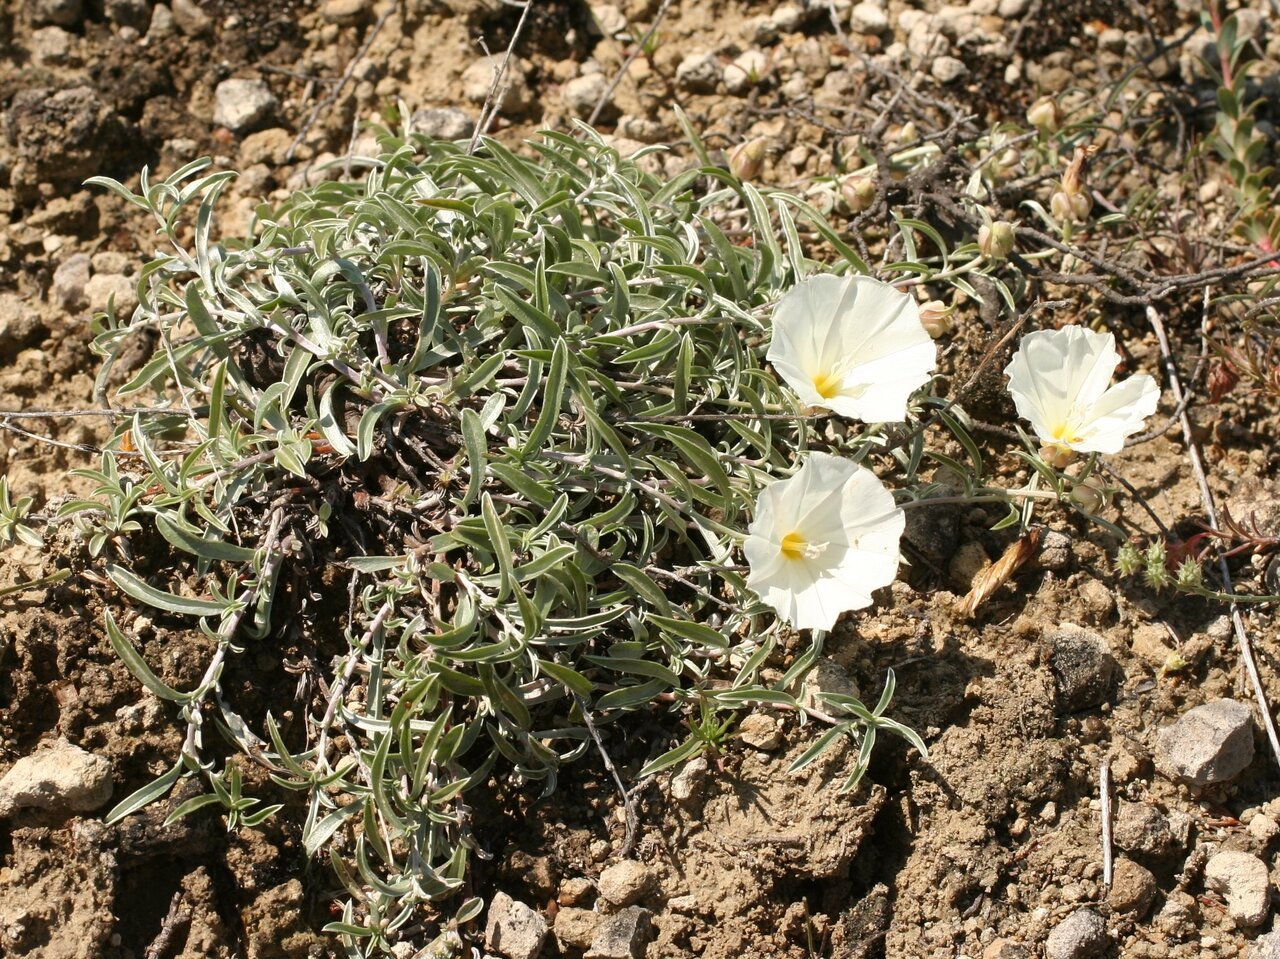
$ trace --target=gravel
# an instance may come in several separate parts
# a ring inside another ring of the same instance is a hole
[[[452,141],[468,138],[473,134],[475,122],[469,114],[459,108],[429,108],[417,110],[413,113],[411,122],[414,131],[434,139]]]
[[[1253,726],[1251,708],[1247,705],[1234,699],[1218,699],[1192,709],[1171,725],[1161,729],[1158,735],[1155,755],[1157,767],[1170,776],[1192,785],[1202,786],[1232,780],[1249,765],[1254,755]]]
[[[1045,942],[1045,959],[1088,959],[1099,954],[1107,944],[1106,924],[1101,915],[1088,907],[1077,909],[1051,931]]]
[[[653,878],[645,866],[633,860],[623,860],[606,868],[599,877],[598,884],[599,893],[604,900],[616,907],[631,906],[642,898],[653,884]]]
[[[636,906],[631,906],[608,918],[599,926],[584,959],[641,959],[651,933],[651,915],[649,911]]]
[[[534,959],[541,951],[548,934],[548,925],[539,913],[524,903],[516,901],[504,892],[496,892],[489,907],[485,938],[488,947],[507,959]]]
[[[32,808],[47,810],[85,812],[96,810],[106,803],[112,793],[112,767],[109,760],[86,751],[64,739],[58,739],[46,748],[18,760],[0,781],[0,818],[7,818],[19,809]]]
[[[276,98],[265,81],[259,79],[231,78],[221,82],[215,90],[213,121],[215,126],[224,127],[238,134],[262,126],[272,116],[277,104]]]
[[[1138,918],[1144,916],[1151,907],[1156,891],[1156,881],[1151,871],[1130,859],[1121,858],[1115,862],[1112,884],[1108,894],[1108,902],[1114,911],[1132,913]]]
[[[1242,851],[1229,850],[1216,853],[1205,866],[1205,887],[1224,895],[1229,913],[1238,926],[1251,927],[1261,925],[1268,917],[1270,905],[1270,880],[1267,865],[1255,856]]]

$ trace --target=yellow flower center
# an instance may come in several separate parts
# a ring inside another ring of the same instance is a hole
[[[821,372],[814,377],[813,385],[817,393],[824,399],[828,399],[835,395],[838,391],[840,386],[840,380],[839,376],[831,372]]]
[[[783,537],[780,544],[781,551],[786,558],[793,560],[804,558],[809,544],[799,532],[793,531]]]

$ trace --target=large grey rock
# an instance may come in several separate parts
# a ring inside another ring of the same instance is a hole
[[[1107,944],[1106,923],[1100,914],[1086,907],[1076,910],[1054,928],[1046,939],[1045,948],[1046,959],[1088,959],[1099,954]]]
[[[527,905],[514,900],[504,892],[497,892],[490,903],[485,935],[486,943],[489,949],[508,959],[535,959],[541,951],[548,934],[547,923],[540,914]]]
[[[1049,665],[1054,676],[1060,703],[1068,713],[1099,706],[1111,695],[1116,665],[1108,643],[1101,635],[1073,624],[1064,623],[1048,635],[1047,640],[1050,646]]]
[[[1238,926],[1251,927],[1261,925],[1268,916],[1270,904],[1270,881],[1267,865],[1255,856],[1241,851],[1230,850],[1216,853],[1205,866],[1205,883],[1208,888],[1224,895],[1229,913]]]
[[[85,289],[90,277],[90,255],[82,252],[70,256],[55,269],[52,279],[52,299],[60,306],[67,309],[74,309],[85,303]]]
[[[266,83],[259,79],[232,78],[223,81],[216,87],[213,120],[215,125],[227,128],[236,133],[241,133],[262,125],[272,114],[276,106],[276,98]]]
[[[18,760],[0,782],[0,817],[8,817],[21,808],[35,808],[54,811],[88,812],[99,808],[110,798],[112,791],[112,770],[109,760],[86,751],[63,739],[58,739],[49,746]]]
[[[637,906],[631,906],[610,917],[600,925],[586,954],[584,959],[642,959],[651,930],[650,912]]]
[[[1207,785],[1231,780],[1246,768],[1253,759],[1254,749],[1252,714],[1249,706],[1233,699],[1218,699],[1188,711],[1177,722],[1160,730],[1156,747],[1156,763],[1162,772],[1192,785]]]

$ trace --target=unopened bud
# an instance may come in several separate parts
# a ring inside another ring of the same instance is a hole
[[[729,168],[739,179],[750,180],[755,178],[760,174],[766,153],[767,139],[758,137],[751,140],[743,142],[732,149],[729,154]]]
[[[919,138],[919,133],[914,121],[909,121],[897,131],[897,141],[899,145],[906,146],[916,142]]]
[[[1070,500],[1087,512],[1095,515],[1110,504],[1112,496],[1112,491],[1106,488],[1097,477],[1091,476],[1074,485],[1070,493]]]
[[[875,180],[871,177],[859,175],[853,175],[845,179],[841,186],[841,193],[850,210],[855,213],[862,213],[871,207],[875,201],[877,189]]]
[[[1028,121],[1044,135],[1050,135],[1057,132],[1061,127],[1063,119],[1062,113],[1055,98],[1047,95],[1036,100],[1028,110],[1026,116]]]
[[[1064,190],[1058,190],[1051,196],[1050,209],[1052,216],[1061,223],[1074,222],[1083,222],[1087,220],[1092,207],[1092,198],[1086,192],[1069,193]]]
[[[1011,253],[1015,244],[1015,230],[1013,225],[1006,221],[996,221],[983,225],[979,231],[977,241],[980,252],[986,256],[995,259],[1003,259]]]
[[[921,304],[919,314],[922,325],[931,337],[936,339],[950,332],[956,326],[951,311],[941,300],[931,300]]]

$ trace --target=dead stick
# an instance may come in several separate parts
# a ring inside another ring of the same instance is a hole
[[[524,0],[523,9],[494,80],[484,103],[467,150],[468,155],[473,154],[481,137],[486,134],[500,111],[506,96],[509,65],[516,47],[525,27],[534,0]]]
[[[1099,779],[1101,824],[1101,838],[1103,861],[1103,874],[1104,886],[1109,889],[1112,885],[1113,871],[1112,829],[1111,812],[1111,773],[1109,756],[1103,758]]]
[[[672,0],[663,0],[649,29],[637,43],[595,105],[586,122],[590,126],[594,126],[603,110],[610,100],[632,64],[645,49],[670,7]]]
[[[1237,605],[1231,604],[1230,615],[1240,650],[1242,662],[1249,677],[1273,754],[1280,765],[1280,740],[1267,701],[1252,649],[1250,639]],[[1184,406],[1180,422],[1192,469],[1196,478],[1209,527],[1216,532],[1219,527],[1217,513],[1188,417]],[[1147,317],[1157,337],[1175,401],[1179,407],[1183,407],[1183,392],[1164,327],[1155,307],[1147,306],[1146,311]],[[1234,590],[1228,564],[1220,548],[1215,544],[1224,593],[1231,594]],[[1206,284],[1203,296],[1203,312],[1207,318],[1210,290]]]

